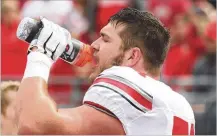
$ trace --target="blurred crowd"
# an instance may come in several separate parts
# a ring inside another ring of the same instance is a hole
[[[2,0],[1,19],[1,80],[5,81],[10,80],[14,80],[21,81],[25,68],[28,44],[16,38],[16,33],[17,27],[21,19],[25,17],[37,18],[43,16],[67,29],[71,32],[72,37],[78,39],[84,43],[91,44],[99,35],[99,31],[107,22],[110,16],[125,7],[131,7],[150,12],[160,19],[165,26],[170,30],[171,37],[170,48],[161,73],[161,80],[172,87],[175,91],[184,95],[191,104],[195,112],[196,121],[196,134],[216,134],[216,114],[215,110],[216,106],[216,0],[58,0]],[[72,105],[77,105],[81,103],[83,95],[89,86],[87,78],[90,72],[89,68],[91,64],[88,64],[81,68],[73,66],[59,59],[52,68],[49,83],[49,90],[51,95],[58,104],[62,106],[69,104]]]

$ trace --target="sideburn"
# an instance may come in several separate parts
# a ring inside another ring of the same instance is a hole
[[[103,67],[100,67],[100,70],[101,72],[105,70],[106,69],[111,68],[113,66],[120,66],[123,62],[124,55],[124,51],[120,51],[122,52],[111,61],[113,62],[110,62],[110,64]]]
[[[113,63],[112,61],[112,66],[119,66],[123,63],[124,53],[123,51],[122,53],[115,58],[114,59]]]

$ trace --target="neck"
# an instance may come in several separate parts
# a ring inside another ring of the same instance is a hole
[[[148,71],[143,70],[139,70],[133,69],[136,70],[140,75],[144,76],[142,77],[148,76],[156,80],[160,80],[160,75],[158,74],[159,75],[154,75],[150,73],[146,72]]]

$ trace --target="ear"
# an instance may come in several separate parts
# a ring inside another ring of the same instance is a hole
[[[125,65],[130,67],[134,66],[138,63],[142,56],[142,54],[141,50],[137,47],[134,47],[130,49],[126,52],[125,57]]]

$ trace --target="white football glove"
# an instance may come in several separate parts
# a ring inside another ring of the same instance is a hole
[[[67,45],[70,41],[71,40],[71,36],[69,32],[65,29],[54,23],[42,17],[40,18],[43,24],[43,27],[37,39],[33,40],[30,44],[30,49],[29,47],[30,51],[32,47],[38,47],[38,51],[43,53],[53,60],[57,60],[60,55],[64,52]]]

